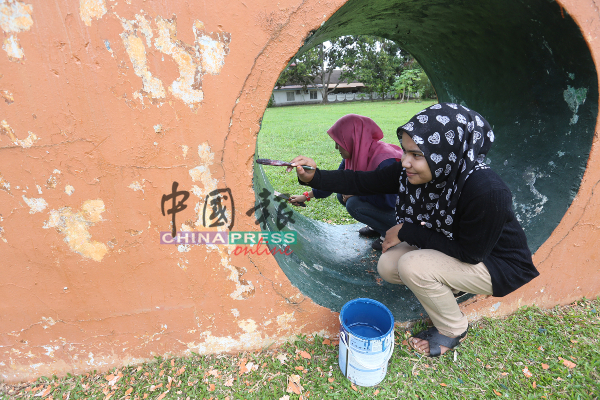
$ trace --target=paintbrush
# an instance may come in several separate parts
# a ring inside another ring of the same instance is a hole
[[[257,159],[256,162],[263,165],[278,166],[292,166],[290,162],[280,161],[281,160],[263,159]],[[306,170],[313,170],[316,168],[306,165],[302,165],[302,168]]]

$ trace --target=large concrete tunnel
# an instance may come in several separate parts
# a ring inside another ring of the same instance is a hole
[[[503,298],[476,296],[463,303],[463,311],[471,318],[506,315],[527,304],[549,307],[600,294],[599,254],[600,152],[596,131],[598,108],[599,13],[593,0],[536,1],[385,1],[251,0],[237,3],[176,0],[167,2],[96,0],[0,0],[0,206],[0,381],[15,382],[46,375],[86,372],[150,360],[157,355],[184,355],[254,350],[278,345],[300,334],[335,336],[339,327],[337,312],[345,301],[360,295],[386,301],[402,324],[418,316],[421,310],[409,291],[378,284],[372,270],[374,258],[346,227],[334,227],[299,217],[293,227],[300,235],[292,256],[236,255],[231,245],[160,244],[161,231],[171,231],[172,216],[161,213],[161,201],[177,181],[179,190],[189,192],[187,208],[176,214],[177,231],[225,232],[227,228],[206,226],[204,210],[211,193],[228,190],[232,200],[228,215],[235,231],[259,231],[251,211],[261,189],[270,185],[253,162],[261,120],[277,78],[295,53],[339,35],[373,34],[397,41],[419,61],[433,82],[440,100],[461,103],[482,113],[493,125],[497,140],[488,160],[512,188],[516,212],[525,228],[540,276],[523,288]]]
[[[494,2],[466,1],[448,3],[440,1],[376,1],[350,0],[308,38],[301,51],[326,40],[345,35],[369,34],[395,40],[419,61],[432,81],[440,101],[457,103],[476,109],[492,124],[496,139],[486,162],[503,177],[513,192],[515,213],[526,231],[530,248],[534,252],[545,242],[561,220],[579,189],[593,140],[598,110],[598,83],[595,65],[584,37],[571,17],[558,3],[545,1],[498,1]],[[423,311],[410,289],[376,281],[376,257],[365,242],[356,238],[357,227],[334,226],[297,216],[299,221],[291,228],[299,231],[301,240],[292,257],[276,256],[291,282],[319,304],[337,311],[349,300],[361,296],[374,298],[387,304],[399,320],[417,319]],[[257,194],[267,184],[261,170],[254,176]],[[276,229],[271,218],[270,229]]]

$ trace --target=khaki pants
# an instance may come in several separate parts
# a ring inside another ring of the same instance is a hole
[[[456,337],[463,333],[468,327],[467,317],[461,312],[453,293],[461,291],[470,293],[492,295],[492,289],[491,278],[487,269],[483,263],[473,264],[466,263],[435,250],[424,249],[420,250],[403,242],[387,250],[380,258],[378,262],[378,272],[383,279],[394,284],[403,284],[409,287],[418,299],[441,334],[450,337]]]

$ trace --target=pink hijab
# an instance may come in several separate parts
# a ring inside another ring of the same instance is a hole
[[[357,171],[368,171],[375,170],[381,162],[392,157],[398,160],[402,157],[402,151],[399,146],[386,143],[380,141],[383,137],[383,132],[375,122],[370,118],[354,114],[348,114],[338,120],[327,132],[329,135],[337,144],[350,153],[351,158],[345,160],[345,169]]]

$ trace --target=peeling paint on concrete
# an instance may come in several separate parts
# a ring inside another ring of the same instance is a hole
[[[192,48],[176,38],[177,32],[176,18],[170,19],[165,19],[157,16],[156,21],[158,28],[158,36],[155,42],[155,47],[164,54],[170,55],[177,64],[181,76],[170,85],[169,90],[175,97],[180,99],[190,106],[193,107],[202,101],[204,97],[203,91],[201,89],[201,74],[197,49]]]
[[[186,145],[181,145],[183,156],[184,160],[187,156],[187,154],[189,150],[189,147]]]
[[[500,306],[501,304],[501,302],[498,302],[492,305],[491,310],[492,312],[496,312]]]
[[[132,182],[128,187],[133,190],[136,191],[142,191],[144,194],[144,191],[145,179],[142,179],[141,182],[137,181]]]
[[[525,204],[516,203],[513,195],[513,203],[517,212],[516,216],[518,221],[522,223],[524,219],[531,220],[543,212],[545,203],[548,201],[548,197],[538,191],[535,187],[536,179],[544,177],[545,175],[541,173],[537,173],[534,169],[530,167],[523,174],[523,178],[525,182],[529,187],[531,192],[535,198],[534,202]]]
[[[201,182],[204,189],[200,189],[196,184],[192,188],[192,192],[198,197],[202,199],[212,191],[217,189],[217,180],[213,179],[209,167],[214,163],[214,155],[211,151],[210,145],[206,142],[198,146],[198,154],[200,158],[200,165],[188,170],[193,182]]]
[[[11,0],[0,0],[0,28],[7,34],[11,34],[8,38],[4,40],[3,48],[7,53],[10,61],[18,61],[24,57],[24,53],[22,48],[16,35],[17,33],[30,30],[33,24],[33,20],[31,16],[33,9],[33,5]]]
[[[37,137],[38,136],[31,132],[28,132],[28,137],[23,140],[17,138],[12,127],[8,124],[6,120],[2,120],[0,123],[0,135],[6,135],[11,141],[14,145],[19,146],[23,148],[28,148],[32,146],[36,142],[41,138]]]
[[[5,179],[1,173],[0,174],[0,190],[3,190],[9,193],[10,195],[10,183],[7,181]]]
[[[563,93],[563,97],[568,106],[573,113],[573,116],[570,121],[570,125],[575,125],[578,121],[579,117],[577,113],[579,106],[584,104],[586,99],[588,88],[580,88],[576,89],[568,85],[567,88]]]
[[[87,26],[91,26],[92,22],[92,19],[101,19],[107,12],[105,0],[80,0],[80,16],[82,20]]]
[[[70,185],[66,185],[65,188],[64,192],[70,196],[74,193],[75,190],[74,187]]]
[[[91,235],[87,229],[96,223],[102,221],[101,215],[105,210],[104,202],[99,199],[85,201],[82,206],[80,211],[75,212],[69,207],[64,207],[57,210],[51,210],[49,220],[45,223],[44,228],[49,228],[54,227],[57,231],[65,236],[64,240],[69,246],[71,250],[87,258],[97,261],[101,261],[108,250],[107,246],[100,242],[91,240]]]
[[[143,42],[134,31],[125,31],[120,35],[124,44],[127,53],[133,65],[135,74],[141,78],[142,80],[143,87],[140,95],[145,95],[151,99],[161,99],[165,98],[166,94],[162,81],[152,75],[148,68],[147,64],[146,49]]]
[[[203,187],[201,188],[197,185],[193,185],[191,190],[193,194],[202,200],[212,191],[217,189],[218,181],[211,176],[210,167],[214,162],[214,155],[209,144],[206,142],[198,146],[198,155],[200,159],[199,165],[189,170],[190,176],[193,182],[200,182]],[[236,287],[234,291],[229,296],[236,300],[245,300],[255,294],[255,288],[252,282],[246,280],[241,278],[244,271],[231,264],[231,258],[229,252],[235,246],[205,246],[210,250],[216,250],[219,254],[221,258],[220,265],[230,272],[227,279],[235,283]],[[199,200],[195,206],[196,220],[193,225],[198,230],[202,225],[202,217],[203,203]],[[182,229],[187,228],[191,229],[192,227],[182,225]]]
[[[251,319],[248,319],[244,320],[238,321],[238,326],[242,329],[247,333],[252,333],[256,331],[257,325],[255,321]]]
[[[196,110],[205,97],[202,88],[202,76],[206,74],[216,75],[220,73],[229,52],[230,34],[226,33],[208,34],[204,31],[204,23],[194,20],[193,29],[195,39],[193,45],[188,44],[177,38],[177,19],[175,15],[169,20],[158,15],[154,20],[156,31],[152,29],[151,21],[147,16],[137,14],[134,21],[120,18],[124,31],[121,36],[135,72],[143,81],[143,91],[133,93],[135,98],[143,102],[143,96],[147,96],[156,103],[161,104],[158,100],[167,97],[162,81],[151,74],[147,67],[146,51],[151,49],[152,45],[160,52],[171,57],[178,67],[180,76],[169,85],[168,89],[172,96],[185,102],[192,110]],[[145,37],[146,45],[142,41],[140,34]],[[156,38],[152,42],[156,32]]]
[[[205,33],[204,24],[199,21],[195,21],[193,28],[199,53],[201,54],[202,65],[202,72],[214,75],[219,74],[224,64],[227,55],[229,51],[228,45],[230,41],[230,35],[226,33],[216,39],[212,38]]]
[[[10,105],[11,104],[14,102],[14,98],[12,94],[12,93],[7,90],[2,90],[4,91],[0,91],[0,96],[4,99],[6,103]]]
[[[48,204],[45,199],[41,198],[27,198],[27,197],[23,195],[22,197],[23,199],[30,208],[29,214],[33,214],[38,212],[42,212],[45,209],[47,208]]]
[[[4,40],[2,48],[8,54],[10,61],[16,61],[21,59],[24,57],[24,53],[23,49],[15,35],[11,35],[6,39]]]
[[[291,329],[289,334],[284,336],[279,335],[273,337],[260,332],[243,333],[236,339],[230,336],[222,337],[213,336],[211,331],[202,332],[201,337],[205,340],[201,343],[191,342],[187,344],[188,352],[193,352],[199,354],[210,354],[249,350],[257,348],[263,348],[275,345],[275,346],[295,340],[297,336]],[[326,330],[320,330],[307,334],[313,336],[330,337],[330,333]]]

